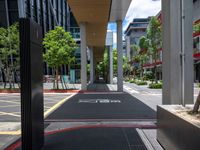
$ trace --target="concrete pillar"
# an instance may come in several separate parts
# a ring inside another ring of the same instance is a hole
[[[86,41],[86,28],[84,23],[82,23],[80,24],[80,28],[81,44],[81,90],[87,90],[87,53],[86,48],[87,50]]]
[[[128,54],[126,54],[128,58],[129,62],[131,58],[130,57],[130,37],[128,35],[126,38],[126,53]]]
[[[121,92],[122,90],[123,92],[123,48],[122,33],[122,22],[123,21],[119,20],[117,22],[117,45],[118,57],[118,61],[117,66],[118,64],[117,73],[117,90]]]
[[[185,99],[185,103],[190,104],[193,100],[193,74],[192,43],[192,5],[193,5],[192,1],[183,0],[184,4],[184,13],[185,13],[184,17],[181,17],[182,13],[182,9],[181,0],[162,0],[162,12],[163,34],[163,63],[162,67],[163,77],[163,104],[183,104],[183,100]],[[180,20],[183,19],[183,21]]]
[[[109,78],[110,84],[113,84],[113,48],[111,45],[109,48],[109,63],[110,61],[109,66]]]
[[[182,12],[182,29],[183,33],[182,42],[183,40],[182,48],[184,56],[183,62],[184,64],[182,67],[183,76],[182,87],[183,87],[182,91],[182,103],[183,105],[188,104],[193,104],[194,102],[194,93],[193,95],[194,89],[194,70],[193,51],[193,1],[191,0],[190,1],[186,0],[181,0],[183,1]]]
[[[94,61],[93,50],[94,49],[90,48],[90,83],[94,83]]]

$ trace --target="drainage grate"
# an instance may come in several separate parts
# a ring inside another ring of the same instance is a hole
[[[43,149],[46,150],[99,150],[147,150],[147,149],[141,139],[135,128],[130,128],[110,127],[88,127],[84,128],[77,128],[73,130],[65,130],[48,135],[45,136],[45,145]],[[17,148],[16,150],[21,150],[21,148]]]
[[[124,135],[126,138],[129,145],[130,150],[147,150],[146,146],[144,144],[135,128],[122,128]]]
[[[45,145],[44,150],[58,150],[56,149],[63,150],[67,149],[70,150],[121,150],[147,150],[145,146],[137,132],[135,128],[125,128],[107,127],[109,128],[103,127],[98,127],[94,128],[91,128],[79,129],[71,131],[59,133],[57,133],[54,135],[47,136]]]

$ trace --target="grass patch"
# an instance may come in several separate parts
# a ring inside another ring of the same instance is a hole
[[[132,79],[128,81],[130,82],[128,83],[134,83],[140,86],[141,85],[145,85],[149,84],[145,81],[140,80],[136,79]]]
[[[130,82],[128,83],[135,83],[137,81],[133,79],[132,79],[128,81]]]
[[[149,88],[152,89],[162,89],[162,83],[151,83],[150,85],[149,83]]]

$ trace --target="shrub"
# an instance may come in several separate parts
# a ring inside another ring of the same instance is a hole
[[[125,82],[129,82],[131,81],[127,78],[126,77]]]
[[[153,80],[154,78],[154,76],[152,72],[150,71],[145,73],[144,74],[144,75],[143,79],[146,80]]]
[[[197,83],[197,85],[200,89],[200,83]]]
[[[146,85],[149,84],[145,81],[137,81],[136,84],[139,85]]]
[[[134,83],[137,82],[133,79],[129,80],[130,83]]]
[[[151,83],[150,85],[149,83],[149,88],[154,89],[162,89],[162,83]]]

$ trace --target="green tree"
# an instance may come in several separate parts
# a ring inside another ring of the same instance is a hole
[[[96,70],[97,74],[103,77],[106,83],[108,81],[108,77],[109,73],[108,74],[109,64],[108,49],[105,49],[103,56],[103,60],[97,64]]]
[[[142,36],[139,40],[139,45],[140,51],[145,52],[146,52],[147,49],[148,51],[149,44],[149,40],[144,36]]]
[[[149,40],[144,36],[142,36],[139,41],[139,46],[140,50],[139,54],[139,58],[141,71],[141,76],[143,80],[143,75],[144,71],[143,67],[146,62],[147,61],[149,57],[148,58],[149,55],[147,49],[148,51],[149,44]]]
[[[0,69],[3,70],[3,71],[5,75],[5,79],[4,88],[6,87],[7,80],[9,83],[9,88],[12,88],[12,81],[14,86],[14,72],[17,70],[19,70],[19,27],[18,23],[16,23],[6,28],[0,28]]]
[[[108,49],[105,49],[103,57],[103,65],[102,63],[103,67],[102,65],[103,69],[103,76],[106,82],[108,81],[108,77],[109,73],[108,74],[109,64],[109,60]]]
[[[130,57],[132,58],[137,55],[139,50],[139,46],[135,44],[131,45],[131,47],[130,55],[132,55]]]
[[[124,76],[129,76],[132,70],[131,67],[131,65],[130,65],[128,57],[123,56],[123,72]]]
[[[51,30],[45,34],[44,40],[43,43],[45,50],[46,48],[46,53],[44,53],[44,59],[48,64],[51,67],[55,70],[55,75],[54,86],[56,80],[56,88],[59,89],[59,83],[58,85],[59,75],[59,68],[63,65],[68,65],[72,64],[75,60],[75,58],[74,53],[77,47],[76,43],[69,32],[67,32],[61,27],[57,26],[54,30]]]
[[[154,77],[157,84],[157,60],[159,57],[159,51],[158,51],[162,46],[162,41],[161,37],[162,39],[161,30],[161,24],[159,20],[155,17],[152,17],[150,21],[149,26],[147,30],[148,46],[148,51],[154,61]]]
[[[199,23],[195,25],[194,26],[193,28],[194,32],[200,32],[200,23]]]
[[[137,73],[139,69],[138,63],[139,65],[139,54],[138,56],[139,50],[139,46],[135,44],[131,46],[131,62],[133,65],[133,75],[136,76],[137,76]]]
[[[113,72],[115,76],[117,73],[117,57],[118,57],[117,53],[117,49],[113,49]]]

